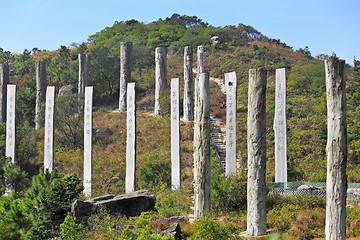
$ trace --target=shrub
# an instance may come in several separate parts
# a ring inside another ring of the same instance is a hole
[[[247,188],[246,177],[240,175],[233,175],[226,177],[222,175],[217,172],[213,171],[211,177],[211,199],[212,209],[216,212],[220,212],[224,213],[242,210],[246,210],[247,204]]]
[[[168,187],[163,184],[158,186],[158,189],[155,190],[155,195],[157,198],[156,205],[155,207],[158,213],[158,217],[163,218],[174,216],[178,216],[187,214],[190,210],[191,199],[190,195],[190,191],[183,188],[173,191]]]
[[[159,160],[157,155],[151,155],[148,160],[147,163],[139,168],[138,176],[139,180],[139,187],[142,188],[147,188],[153,186],[158,183],[160,184],[164,183],[167,187],[171,187],[171,171],[170,162],[166,162],[163,160]]]
[[[215,221],[209,216],[208,215],[196,222],[195,229],[195,235],[187,239],[192,240],[201,240],[205,239],[220,240],[230,239],[230,234],[229,227],[226,225],[219,222]]]

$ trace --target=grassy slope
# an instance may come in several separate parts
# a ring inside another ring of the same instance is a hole
[[[265,46],[271,51],[278,51],[288,62],[288,66],[295,70],[291,71],[289,76],[287,97],[288,133],[288,151],[289,169],[292,180],[319,181],[324,181],[326,176],[325,140],[318,137],[322,127],[326,122],[326,109],[323,101],[324,97],[315,98],[310,92],[303,92],[297,86],[296,69],[311,63],[315,66],[322,67],[323,63],[318,60],[310,60],[289,49],[270,44],[256,42],[259,47]],[[93,150],[93,192],[94,196],[106,194],[120,194],[124,193],[126,137],[126,114],[113,112],[106,108],[101,108],[94,113],[94,128],[100,131],[94,135]],[[252,53],[250,47],[238,47],[229,51],[217,51],[213,53],[206,53],[206,68],[212,77],[223,78],[225,72],[236,71],[238,80],[237,133],[237,149],[241,150],[243,159],[247,159],[246,140],[247,97],[248,69],[260,66],[256,59],[249,58]],[[156,156],[160,160],[170,163],[170,119],[169,115],[153,117],[149,111],[137,110],[137,165],[138,169],[145,165],[149,158]],[[293,208],[291,204],[281,204],[270,210],[268,224],[274,230],[289,231],[286,236],[299,236],[308,229],[314,232],[312,236],[323,237],[324,210],[323,205],[313,210],[306,210],[307,206]],[[274,109],[274,69],[282,67],[282,63],[270,62],[267,67],[268,71],[267,102],[267,143],[268,147],[267,182],[274,181],[274,142],[272,129]],[[181,122],[181,153],[183,186],[187,189],[192,189],[192,139],[193,135],[192,124]],[[67,173],[77,172],[82,177],[82,150],[58,150],[55,155],[55,166]],[[226,99],[215,83],[211,83],[211,113],[225,120],[225,110],[220,109],[220,103]],[[172,54],[168,61],[168,79],[175,77],[182,77],[182,56]],[[237,230],[244,230],[244,214],[238,215],[231,214],[219,217],[222,222],[232,222],[238,226]],[[151,90],[148,95],[137,99],[138,103],[142,105],[151,104],[153,100]],[[360,182],[357,165],[353,165],[350,175],[353,182]],[[279,215],[282,210],[287,213],[283,220],[279,221]],[[160,201],[167,197],[171,193],[163,192]],[[311,221],[318,221],[322,224],[318,226]],[[179,214],[186,214],[189,210],[185,210]],[[42,161],[39,155],[38,162]],[[349,225],[356,224],[350,221]],[[44,147],[39,143],[39,148]],[[181,97],[183,90],[181,85]],[[291,222],[287,217],[291,216]],[[41,143],[42,138],[38,137]]]

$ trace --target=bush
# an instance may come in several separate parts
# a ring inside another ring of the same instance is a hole
[[[82,224],[78,224],[76,223],[74,218],[69,214],[68,213],[63,223],[60,225],[61,229],[60,236],[62,237],[57,237],[53,239],[55,240],[83,240],[86,234],[86,229]]]
[[[205,239],[220,240],[230,239],[230,227],[219,222],[215,221],[209,216],[205,216],[205,217],[196,222],[195,228],[195,232],[194,236],[190,237],[189,240],[201,240]]]
[[[138,172],[139,186],[141,188],[148,188],[155,185],[156,184],[164,184],[168,187],[172,186],[171,185],[171,169],[170,162],[166,162],[163,160],[159,160],[157,155],[151,155],[145,165],[140,167]]]
[[[190,191],[185,189],[181,188],[173,192],[168,186],[163,185],[159,185],[155,191],[155,195],[157,198],[156,205],[155,207],[160,218],[165,218],[173,216],[179,216],[187,214],[190,210],[191,201],[192,199],[190,196]]]
[[[247,188],[246,177],[240,175],[233,175],[226,177],[225,176],[213,171],[211,177],[211,206],[214,212],[220,213],[220,212],[224,213],[238,211],[242,210],[246,210],[247,204]]]

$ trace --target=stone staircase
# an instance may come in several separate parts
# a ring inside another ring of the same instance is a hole
[[[213,145],[214,145],[216,156],[219,161],[220,166],[223,170],[225,174],[226,162],[226,124],[224,123],[218,118],[211,116],[210,115],[211,139]]]
[[[213,116],[210,116],[211,136],[211,140],[215,148],[215,152],[221,168],[223,169],[224,173],[225,173],[226,165],[226,124],[219,119]],[[216,82],[218,86],[219,86],[221,91],[226,95],[226,88],[223,79],[216,78],[210,77],[210,81]]]

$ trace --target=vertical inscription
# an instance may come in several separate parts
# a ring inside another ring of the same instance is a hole
[[[84,187],[84,195],[88,197],[91,197],[91,191],[92,169],[92,117],[93,91],[93,87],[91,86],[89,87],[85,87],[85,95],[84,118],[84,177],[83,181]]]
[[[286,117],[286,68],[276,69],[276,80],[275,103],[274,131],[275,133],[275,182],[287,182],[287,140]]]
[[[135,191],[135,187],[136,181],[135,183],[136,163],[136,153],[135,149],[136,145],[136,113],[135,90],[135,83],[128,83],[127,98],[127,134],[126,157],[126,170],[125,189],[126,193],[129,193]]]
[[[236,72],[225,73],[226,96],[226,175],[233,174],[231,173],[236,173],[236,107],[237,103],[236,98],[236,91],[237,87]]]
[[[180,168],[180,124],[179,113],[180,115],[179,106],[179,78],[172,78],[171,81],[171,161],[172,171],[171,169],[172,175],[172,190],[177,190],[180,186],[181,181]]]
[[[53,140],[53,135],[54,137],[53,131],[54,109],[54,105],[55,87],[53,86],[48,86],[46,90],[45,117],[45,132],[44,153],[44,171],[48,170],[50,173],[53,169],[53,145],[54,147]]]
[[[6,154],[5,152],[6,157],[10,157],[12,159],[12,163],[16,162],[15,161],[15,113],[16,93],[16,85],[8,85],[7,88],[7,106],[6,133]]]

